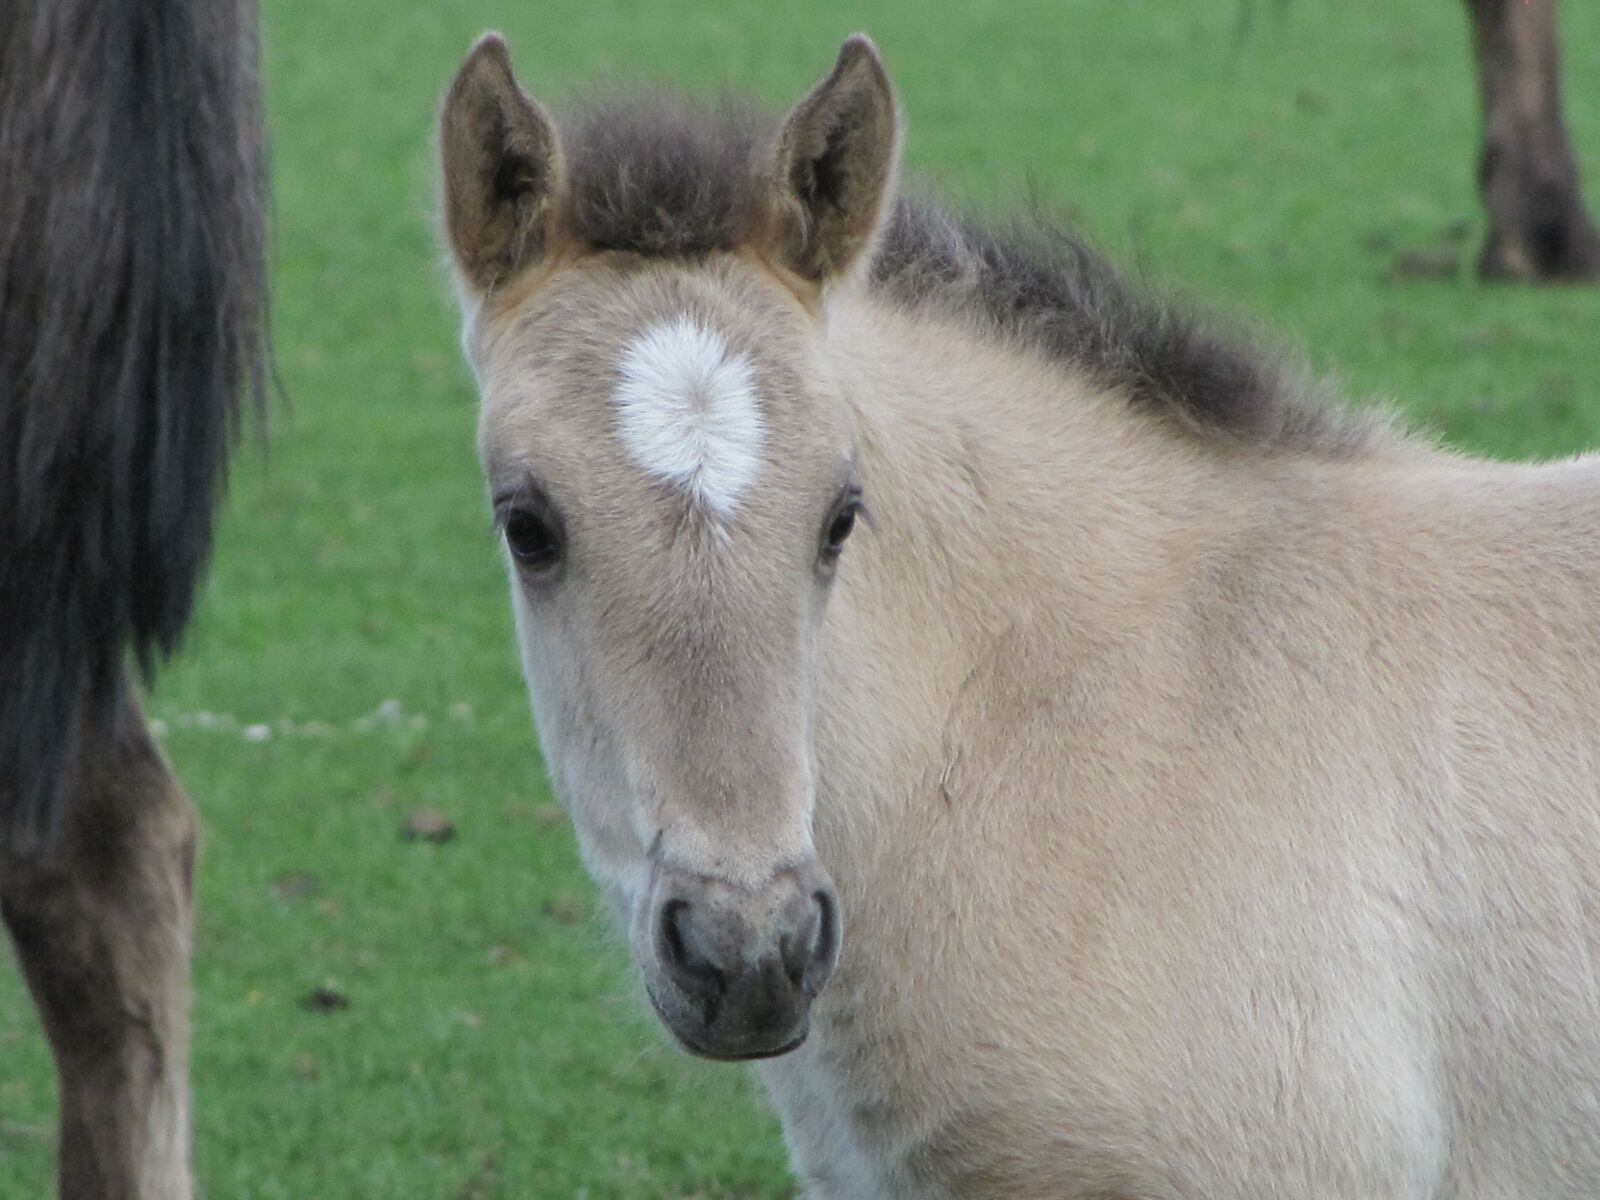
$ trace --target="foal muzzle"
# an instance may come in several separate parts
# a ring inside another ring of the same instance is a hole
[[[810,1004],[827,981],[837,961],[842,936],[836,896],[827,874],[813,862],[782,870],[760,888],[746,888],[663,865],[657,869],[649,903],[649,961],[645,972],[648,993],[662,1020],[688,1051],[707,1057],[728,1060],[772,1057],[799,1047],[808,1033]]]

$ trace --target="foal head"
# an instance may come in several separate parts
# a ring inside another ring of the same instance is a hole
[[[863,264],[886,205],[895,163],[895,107],[886,74],[867,39],[848,39],[832,72],[770,136],[746,120],[708,121],[673,107],[614,108],[562,132],[515,83],[504,44],[491,35],[469,53],[444,102],[441,137],[446,232],[465,314],[464,344],[482,389],[480,451],[505,549],[522,657],[548,767],[578,831],[585,860],[628,929],[632,952],[660,1017],[688,1049],[717,1058],[765,1057],[793,1049],[807,1034],[809,1004],[833,971],[842,938],[838,903],[810,838],[814,780],[812,740],[823,610],[861,504],[851,411],[818,362],[823,288]]]

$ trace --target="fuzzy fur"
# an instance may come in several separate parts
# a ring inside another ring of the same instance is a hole
[[[80,0],[0,0],[0,410],[0,787],[0,844],[16,852],[49,847],[62,823],[74,716],[84,709],[89,728],[108,725],[128,654],[147,670],[178,645],[210,546],[214,506],[242,394],[258,393],[265,304],[263,241],[263,153],[255,62],[254,7],[245,0],[157,0],[126,5]]]
[[[770,121],[753,106],[733,97],[714,109],[701,106],[663,89],[621,98],[614,96],[575,110],[560,125],[570,178],[570,218],[574,235],[596,250],[616,250],[652,256],[695,256],[736,247],[751,235],[760,200],[757,154],[770,134]]]

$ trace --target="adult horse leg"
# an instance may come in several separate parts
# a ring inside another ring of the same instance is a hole
[[[130,697],[107,729],[80,740],[61,841],[47,858],[0,860],[0,908],[53,1052],[60,1080],[59,1193],[63,1200],[184,1200],[191,1195],[188,1161],[187,1018],[192,869],[198,829],[193,809],[149,735],[142,713]]]
[[[1468,0],[1483,120],[1479,184],[1491,226],[1478,268],[1484,278],[1532,281],[1600,280],[1600,236],[1583,205],[1576,162],[1568,139],[1562,108],[1554,0]]]

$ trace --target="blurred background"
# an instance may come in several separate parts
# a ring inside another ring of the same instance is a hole
[[[565,821],[544,783],[513,652],[503,581],[473,452],[474,402],[433,230],[435,101],[475,34],[492,26],[508,35],[524,86],[552,104],[613,79],[666,78],[702,94],[733,85],[785,106],[828,69],[842,35],[861,28],[878,40],[909,119],[908,176],[981,211],[1015,210],[1034,200],[1069,215],[1130,271],[1264,327],[1342,382],[1353,401],[1391,403],[1454,446],[1499,456],[1558,456],[1600,444],[1600,289],[1481,286],[1472,271],[1484,224],[1475,192],[1478,116],[1465,12],[1456,0],[978,0],[893,3],[429,0],[263,0],[264,59],[272,138],[275,342],[287,403],[274,410],[269,437],[240,456],[208,594],[180,662],[163,676],[149,707],[208,827],[199,873],[194,1055],[196,1162],[204,1196],[772,1200],[792,1194],[777,1129],[746,1070],[691,1061],[670,1047],[635,997],[620,944],[600,918]],[[15,973],[0,970],[0,1197],[47,1194],[54,1083]],[[1561,9],[1569,126],[1593,196],[1600,183],[1600,6],[1568,0]]]

